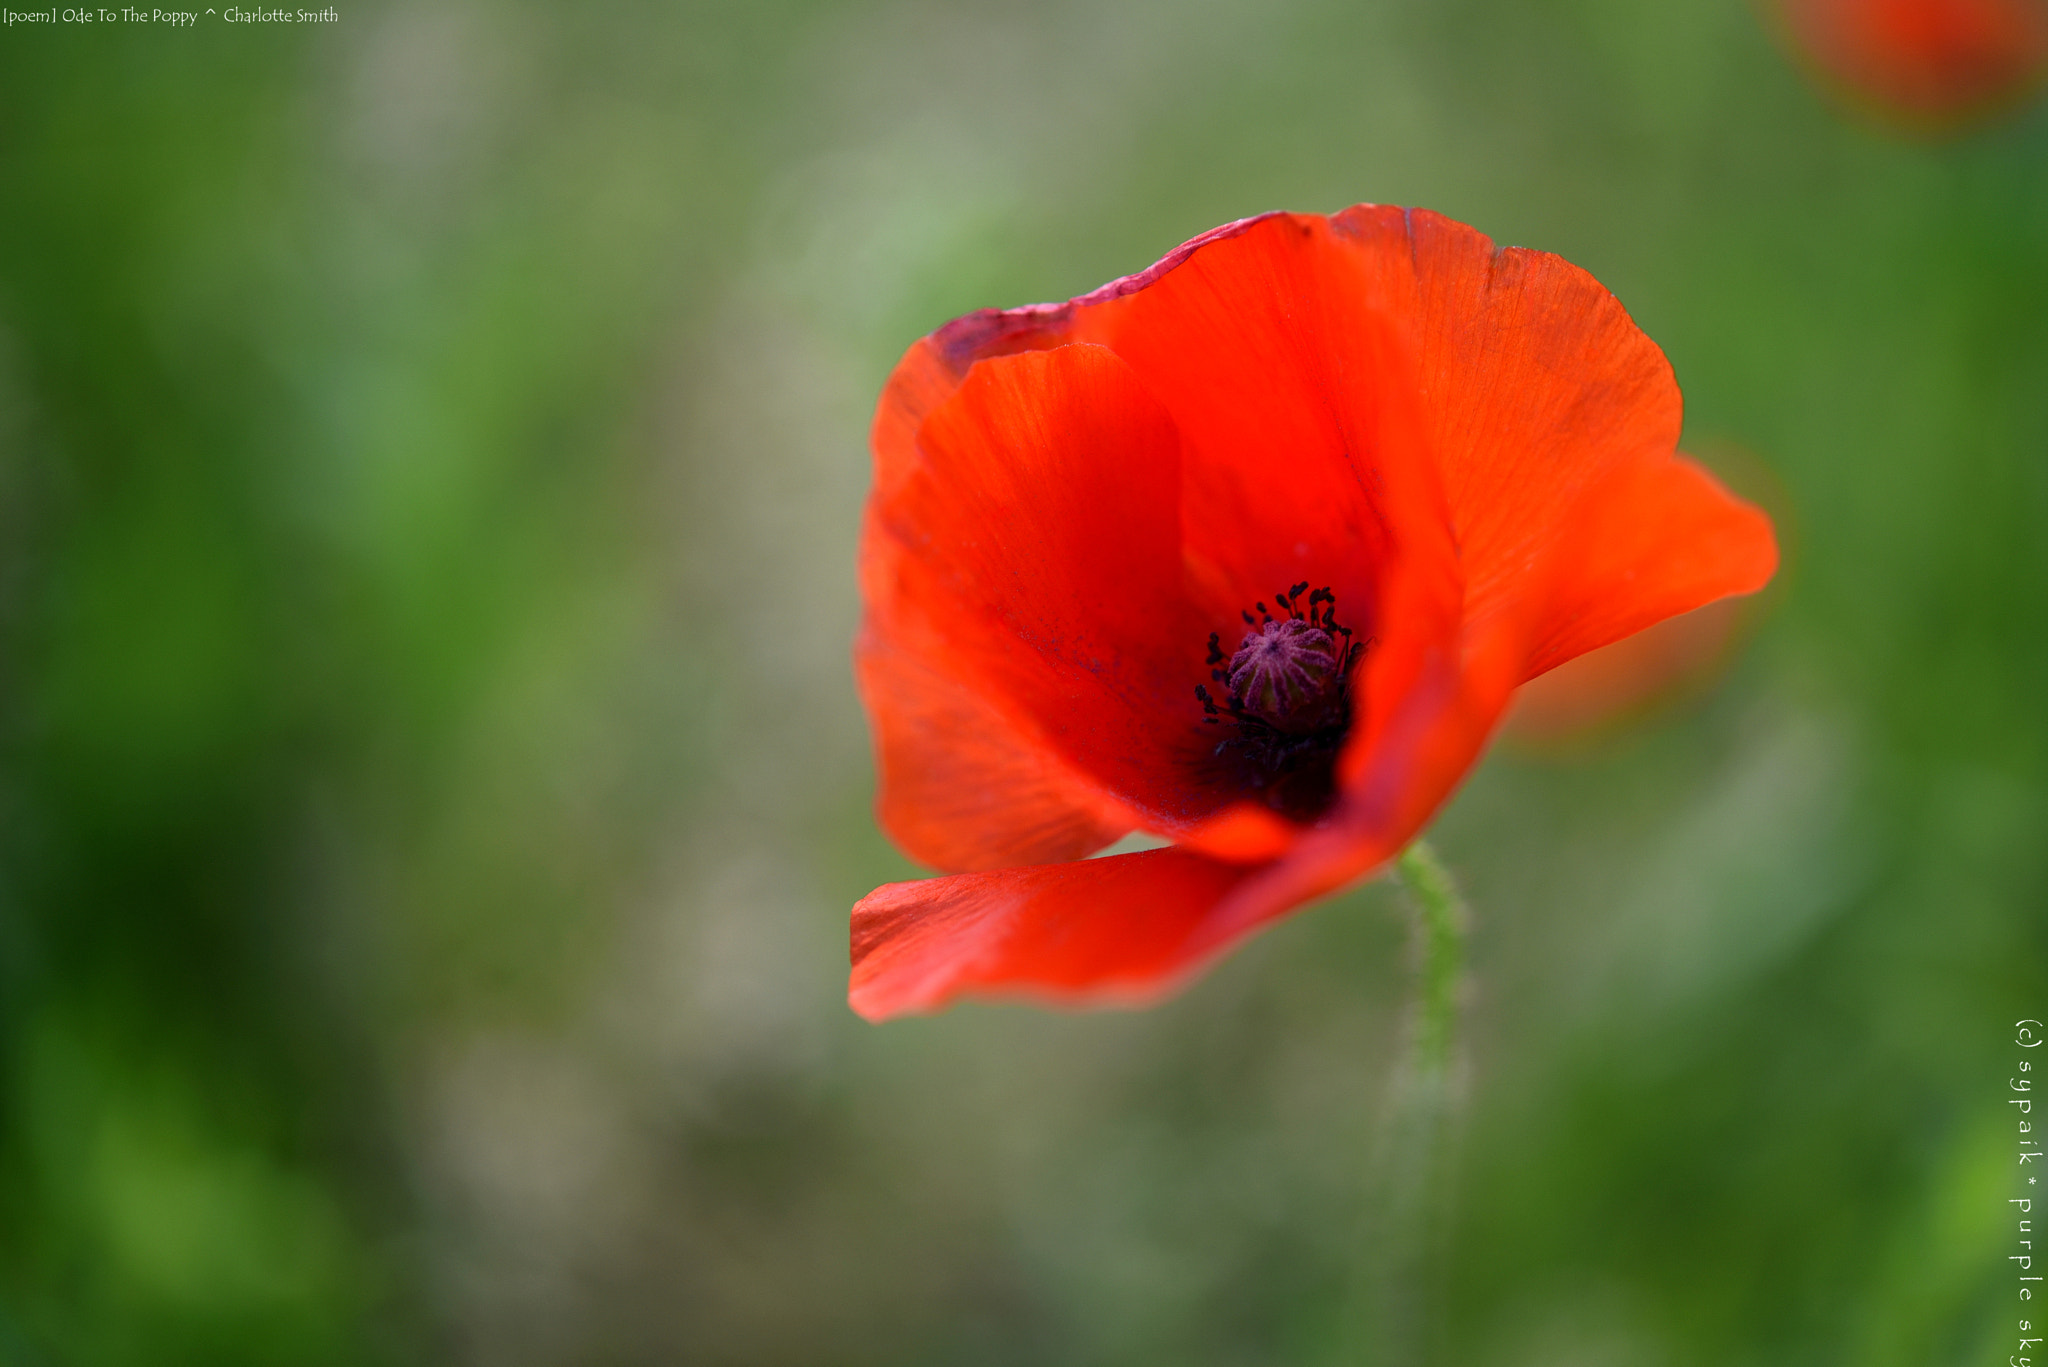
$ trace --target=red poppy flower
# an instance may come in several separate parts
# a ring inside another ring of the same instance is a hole
[[[1270,920],[1379,866],[1414,837],[1466,772],[1522,681],[1667,617],[1766,583],[1777,559],[1769,521],[1676,452],[1681,400],[1667,361],[1598,282],[1554,255],[1512,248],[1429,212],[1363,205],[1332,217],[1272,213],[1191,240],[1151,268],[1068,303],[967,315],[914,344],[888,380],[874,424],[875,477],[859,554],[865,613],[854,662],[878,746],[880,822],[903,849],[951,875],[880,887],[853,909],[851,1004],[873,1019],[935,1007],[962,993],[1020,993],[1069,1003],[1153,999]],[[1171,842],[1162,849],[1084,859],[1131,830]]]
[[[1828,76],[1861,100],[1898,119],[1936,127],[1950,126],[2007,108],[2037,85],[2048,68],[2048,0],[1779,0],[1791,36]]]

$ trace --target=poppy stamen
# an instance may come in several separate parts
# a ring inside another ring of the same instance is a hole
[[[1241,612],[1250,630],[1226,660],[1219,632],[1209,635],[1208,650],[1211,680],[1225,691],[1220,699],[1204,684],[1194,689],[1208,724],[1234,723],[1234,731],[1213,749],[1225,782],[1248,789],[1269,806],[1299,820],[1315,820],[1335,799],[1334,765],[1351,722],[1350,673],[1366,647],[1352,640],[1352,630],[1335,622],[1335,592],[1303,582],[1273,596],[1286,615],[1276,618],[1262,600],[1254,604],[1261,617]],[[1298,606],[1307,592],[1307,612]]]

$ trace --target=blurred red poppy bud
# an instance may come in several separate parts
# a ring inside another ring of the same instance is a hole
[[[1775,0],[1786,30],[1798,50],[1847,98],[1893,121],[1932,130],[1950,129],[2010,109],[2036,89],[2048,71],[2048,0]]]

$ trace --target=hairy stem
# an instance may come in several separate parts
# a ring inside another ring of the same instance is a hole
[[[1408,1068],[1416,1074],[1448,1074],[1453,1068],[1457,1019],[1465,967],[1465,943],[1469,928],[1469,912],[1442,863],[1426,841],[1417,840],[1399,858],[1395,867],[1412,903],[1411,938],[1417,961],[1417,999],[1411,1032]]]
[[[1377,1196],[1376,1359],[1384,1367],[1423,1367],[1430,1357],[1434,1273],[1451,1208],[1450,1178],[1462,1096],[1463,1073],[1457,1027],[1463,989],[1469,913],[1447,871],[1428,844],[1418,840],[1401,855],[1394,867],[1406,894],[1415,985],[1407,1022],[1407,1048],[1392,1083],[1385,1121]]]

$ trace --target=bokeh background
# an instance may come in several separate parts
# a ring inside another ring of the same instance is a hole
[[[871,397],[908,341],[968,308],[1066,297],[1143,266],[1192,233],[1264,208],[1417,203],[1590,268],[1670,354],[1688,398],[1687,441],[1779,516],[1787,565],[1721,675],[1673,706],[1573,742],[1499,747],[1435,829],[1477,910],[1466,1135],[1438,1269],[1438,1360],[1529,1367],[1988,1363],[2012,1352],[2010,1021],[2048,1012],[2048,116],[2041,107],[1951,141],[1905,139],[1815,91],[1743,0],[699,0],[566,5],[344,1],[327,27],[19,26],[0,30],[0,1362],[12,1364],[1332,1364],[1365,1361],[1356,1272],[1374,1240],[1365,1193],[1405,992],[1399,901],[1374,884],[1298,916],[1156,1011],[1073,1016],[984,1005],[875,1029],[844,1008],[845,912],[871,886],[912,873],[871,824],[871,768],[847,662]]]

